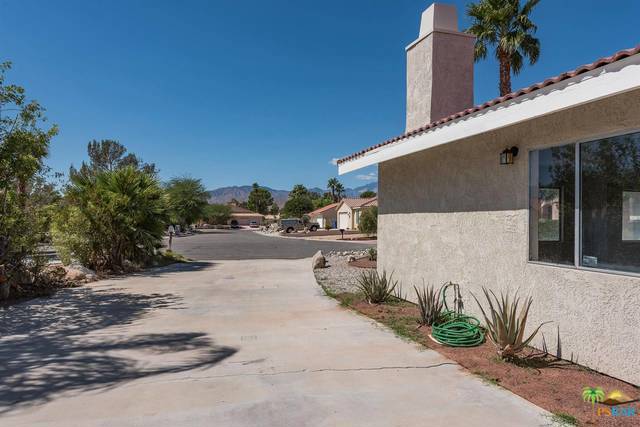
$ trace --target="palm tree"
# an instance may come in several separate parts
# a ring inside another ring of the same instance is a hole
[[[501,96],[511,93],[511,73],[518,75],[526,58],[532,66],[538,60],[540,53],[540,41],[534,35],[538,28],[531,20],[529,15],[540,0],[527,0],[524,5],[520,8],[520,0],[479,0],[478,2],[469,4],[467,8],[467,15],[472,19],[472,26],[466,31],[476,36],[475,49],[475,60],[485,59],[489,46],[496,46],[495,55],[499,62],[500,68],[500,81],[499,88]]]
[[[590,402],[593,407],[597,402],[601,402],[605,399],[605,394],[602,388],[598,387],[584,387],[582,393],[583,400],[586,402]]]
[[[345,192],[344,191],[344,188],[342,184],[338,181],[338,179],[334,177],[329,179],[327,185],[328,189],[331,191],[331,195],[334,202],[336,202],[339,200],[341,193]]]

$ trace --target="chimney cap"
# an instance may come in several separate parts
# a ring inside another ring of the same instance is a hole
[[[422,13],[419,38],[425,37],[435,31],[456,32],[458,31],[457,13],[455,5],[439,3],[434,3]]]

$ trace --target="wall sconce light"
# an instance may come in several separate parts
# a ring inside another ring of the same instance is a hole
[[[500,153],[500,164],[503,165],[510,165],[514,163],[514,158],[517,157],[519,151],[518,147],[514,146],[515,147],[507,148]]]

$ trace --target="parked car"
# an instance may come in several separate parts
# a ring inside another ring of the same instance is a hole
[[[286,219],[281,219],[279,228],[287,233],[290,233],[296,231],[302,231],[306,229],[312,232],[316,231],[320,228],[319,223],[315,222],[305,222],[299,218],[288,218]]]
[[[259,227],[259,223],[257,221],[253,220],[252,219],[249,223],[249,227],[252,228],[257,228]]]

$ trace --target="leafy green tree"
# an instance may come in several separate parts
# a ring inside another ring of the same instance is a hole
[[[476,61],[486,58],[490,46],[495,46],[495,55],[499,63],[499,73],[500,77],[499,88],[501,96],[511,93],[511,73],[517,75],[521,71],[525,58],[532,65],[536,63],[540,54],[540,41],[534,37],[537,27],[530,18],[531,13],[540,0],[527,0],[521,8],[521,0],[479,0],[478,2],[469,4],[467,8],[467,14],[471,19],[472,26],[466,31],[476,36],[475,51]]]
[[[188,226],[196,222],[204,217],[206,207],[208,203],[208,194],[200,180],[188,177],[174,177],[166,184],[165,189],[167,204],[172,222],[184,226]]]
[[[6,83],[6,72],[11,69],[11,62],[0,63],[0,299],[9,297],[12,282],[37,263],[26,263],[30,257],[34,262],[37,257],[33,257],[37,243],[43,239],[45,231],[42,218],[42,206],[33,199],[35,181],[44,173],[43,159],[46,157],[51,139],[57,134],[57,126],[43,127],[44,110],[38,102],[28,100],[21,86]]]
[[[298,196],[288,199],[283,208],[282,215],[283,217],[287,217],[300,218],[305,214],[311,212],[314,208],[313,203],[308,196]]]
[[[360,231],[368,235],[372,235],[377,233],[378,212],[378,208],[375,206],[362,209],[358,226]]]
[[[269,214],[274,216],[278,215],[280,211],[279,206],[275,203],[273,203],[270,208],[269,210]]]
[[[303,196],[311,197],[311,193],[309,191],[304,185],[300,184],[295,184],[291,192],[289,194],[289,198],[291,198]]]
[[[314,210],[314,205],[310,193],[307,188],[300,184],[296,184],[289,194],[289,198],[282,209],[282,217],[289,217],[302,218],[303,215]]]
[[[72,167],[70,173],[72,175],[79,173],[87,176],[95,174],[102,171],[111,171],[129,166],[139,169],[151,174],[157,174],[155,165],[145,163],[134,154],[127,151],[126,147],[117,141],[105,139],[100,141],[93,140],[88,143],[87,147],[87,151],[89,158],[89,163],[83,162],[79,171]]]
[[[372,198],[377,196],[377,193],[371,190],[366,190],[361,193],[360,192],[360,197],[363,198]]]
[[[205,207],[204,214],[204,220],[210,224],[218,225],[222,225],[226,224],[231,217],[231,207],[227,205],[219,204],[209,204]]]
[[[53,241],[64,262],[68,263],[73,259],[78,259],[82,264],[100,271],[124,269],[126,261],[143,265],[152,258],[156,250],[160,248],[167,218],[162,188],[155,177],[132,166],[127,166],[110,171],[100,171],[93,177],[80,174],[73,176],[66,190],[62,206],[55,217],[52,228]]]
[[[333,201],[333,202],[337,202],[341,200],[343,195],[344,195],[345,189],[342,183],[339,182],[337,178],[333,177],[328,180],[327,186],[330,191]]]
[[[273,203],[273,198],[269,190],[261,187],[255,182],[252,187],[252,190],[248,196],[247,207],[250,211],[261,213],[259,214],[265,215],[269,213],[269,208]]]
[[[318,209],[333,203],[333,199],[329,193],[326,193],[322,195],[316,195],[319,196],[312,199],[312,200],[314,208],[315,209],[313,210]]]

